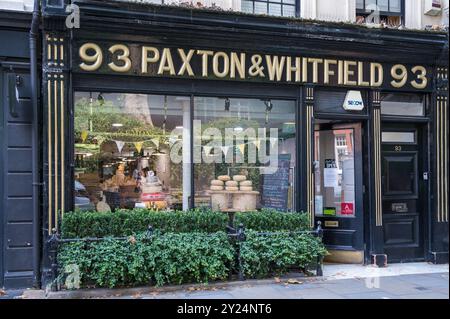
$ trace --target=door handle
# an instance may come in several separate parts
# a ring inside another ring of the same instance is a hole
[[[16,105],[17,101],[16,94],[15,89],[16,91],[16,81],[19,80],[20,82],[20,77],[17,77],[18,78],[17,80],[15,75],[16,74],[8,74],[8,86],[7,103],[9,107],[9,112],[11,116],[11,117],[15,118],[19,117],[19,116],[16,110]]]

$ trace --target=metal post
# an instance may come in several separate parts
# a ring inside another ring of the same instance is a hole
[[[48,241],[47,242],[48,247],[49,257],[51,261],[51,291],[57,291],[58,289],[57,279],[58,275],[58,270],[57,257],[59,241],[59,236],[55,228],[52,228],[52,233]]]
[[[316,275],[319,276],[323,276],[323,257],[318,255],[317,260]],[[315,232],[317,237],[319,238],[322,243],[323,241],[323,230],[321,226],[321,221],[318,221],[317,223],[317,227]]]
[[[238,228],[237,234],[237,238],[239,247],[238,252],[238,262],[239,272],[238,277],[239,275],[239,280],[245,280],[245,277],[242,264],[241,253],[242,242],[244,242],[246,238],[245,233],[244,225],[241,223]]]

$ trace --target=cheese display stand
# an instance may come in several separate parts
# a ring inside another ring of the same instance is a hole
[[[225,176],[219,176],[218,179],[211,181],[211,186],[209,192],[211,196],[211,209],[226,212],[238,212],[255,211],[257,206],[257,202],[260,192],[252,190],[252,182],[247,180],[245,175],[234,175],[232,179],[228,176],[224,175]]]

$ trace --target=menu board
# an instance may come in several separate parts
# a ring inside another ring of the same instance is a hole
[[[278,169],[275,173],[271,174],[264,174],[262,180],[263,180],[262,187],[262,207],[272,209],[283,211],[287,211],[288,207],[289,176],[291,154],[280,154],[278,160]]]

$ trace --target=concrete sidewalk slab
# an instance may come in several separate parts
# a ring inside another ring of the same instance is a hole
[[[408,263],[388,264],[388,267],[381,268],[371,265],[331,264],[325,264],[323,268],[323,277],[329,280],[334,280],[356,278],[384,277],[389,276],[395,276],[417,274],[449,273],[449,265],[445,264],[439,265],[422,262],[419,263]]]
[[[148,287],[113,289],[84,289],[73,291],[50,292],[46,295],[44,291],[29,290],[24,293],[23,298],[32,299],[40,298],[67,299],[85,298],[89,299],[106,298],[145,299],[267,299],[396,299],[409,297],[414,298],[431,298],[448,299],[449,270],[447,265],[435,265],[424,263],[415,263],[411,264],[398,264],[390,265],[386,268],[378,268],[371,266],[349,265],[324,265],[324,277],[306,277],[296,273],[291,273],[280,278],[215,283],[160,287]],[[289,284],[288,279],[294,279]]]

